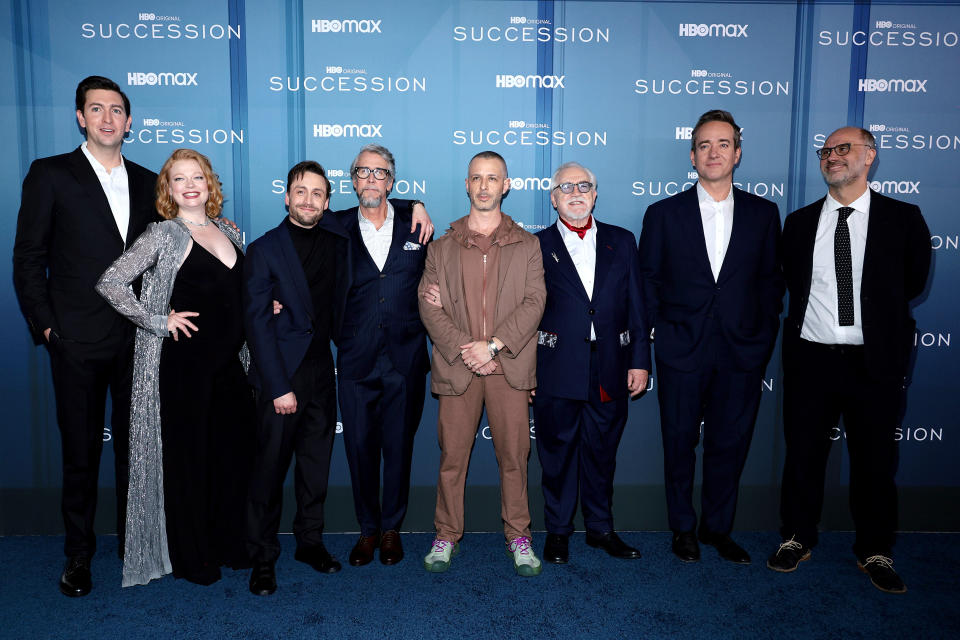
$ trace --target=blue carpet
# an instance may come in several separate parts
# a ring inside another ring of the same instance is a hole
[[[145,586],[121,589],[115,537],[103,536],[94,563],[94,590],[87,598],[69,599],[59,593],[56,582],[63,563],[61,537],[0,537],[0,638],[311,638],[915,638],[960,638],[960,603],[958,586],[960,534],[900,534],[896,549],[896,567],[910,589],[900,597],[879,592],[857,568],[851,550],[852,533],[825,533],[811,560],[791,574],[778,574],[765,568],[765,559],[779,541],[774,533],[741,533],[734,537],[754,556],[752,566],[737,566],[720,560],[713,549],[705,546],[700,564],[682,564],[670,554],[668,533],[624,533],[625,540],[639,547],[644,557],[636,561],[616,560],[586,546],[582,533],[571,538],[571,563],[565,566],[545,565],[541,577],[516,578],[499,534],[467,534],[448,573],[428,574],[420,564],[433,537],[428,534],[404,534],[406,559],[394,568],[375,563],[358,569],[345,563],[355,535],[326,535],[327,547],[346,565],[338,575],[320,575],[293,559],[293,537],[282,536],[284,551],[277,568],[280,588],[272,597],[254,597],[247,592],[248,571],[225,570],[223,580],[206,588],[168,577]],[[533,538],[538,553],[543,544],[543,533]]]

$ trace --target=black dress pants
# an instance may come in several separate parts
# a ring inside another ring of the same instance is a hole
[[[303,360],[290,381],[298,402],[295,414],[281,415],[274,412],[273,400],[261,392],[257,393],[257,441],[247,509],[247,544],[251,559],[255,562],[275,562],[280,554],[278,535],[281,515],[283,483],[292,458],[296,454],[294,484],[297,507],[292,529],[299,549],[321,545],[330,461],[336,426],[336,393],[332,357]]]
[[[117,530],[120,541],[124,539],[128,482],[128,441],[133,352],[133,328],[127,320],[118,318],[114,330],[103,340],[93,343],[81,343],[63,339],[53,333],[48,347],[56,401],[58,425],[61,437],[63,469],[63,484],[61,505],[65,528],[65,554],[69,557],[79,556],[92,557],[96,549],[94,522],[97,502],[99,467],[104,440],[106,397],[109,388],[112,404],[110,439],[113,447],[117,510]]]
[[[812,548],[818,541],[817,528],[822,512],[826,466],[831,443],[841,417],[850,460],[849,500],[856,529],[854,551],[861,560],[875,554],[890,555],[897,521],[897,494],[894,480],[898,462],[898,452],[895,436],[903,394],[901,379],[893,377],[879,377],[866,368],[862,346],[826,345],[793,338],[784,347],[784,418],[786,453],[781,500],[782,535],[786,539],[793,536],[802,544]]]

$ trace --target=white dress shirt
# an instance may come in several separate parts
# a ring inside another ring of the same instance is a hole
[[[590,228],[581,240],[578,234],[567,228],[558,217],[556,224],[568,252],[572,260],[589,299],[592,299],[595,278],[596,264],[596,239],[597,235],[595,218]],[[595,330],[592,321],[590,336],[591,340],[596,340]]]
[[[394,209],[388,200],[386,219],[379,229],[370,221],[365,218],[358,207],[358,214],[359,227],[364,244],[366,248],[379,270],[382,271],[388,256],[392,242],[394,219]]]
[[[122,239],[126,242],[130,216],[129,183],[122,155],[118,166],[109,171],[88,151],[86,140],[81,145],[82,151],[90,163],[95,172],[105,194]]]
[[[715,281],[717,281],[730,240],[732,227],[734,203],[732,184],[726,197],[721,201],[717,201],[697,182],[697,189],[701,218],[709,261]]]
[[[828,192],[820,214],[815,239],[809,297],[801,331],[801,338],[809,341],[827,344],[840,344],[863,345],[861,304],[860,300],[863,264],[869,218],[870,192],[868,188],[863,194],[849,205],[855,210],[847,218],[851,248],[854,319],[853,326],[840,326],[838,316],[838,298],[835,265],[834,238],[838,219],[838,209],[842,206]]]

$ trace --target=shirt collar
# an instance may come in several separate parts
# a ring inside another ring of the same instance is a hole
[[[388,222],[392,223],[394,218],[394,209],[391,203],[387,199],[387,211],[385,220],[384,225]],[[364,217],[361,210],[358,205],[358,221],[361,225],[365,224],[368,225],[373,226],[373,223]],[[381,229],[383,228],[381,225]]]
[[[81,149],[95,171],[107,175],[112,175],[112,171],[108,172],[104,166],[93,155],[87,148],[87,141],[85,140],[81,145]],[[123,155],[121,154],[120,164],[115,169],[121,169],[122,172],[125,172],[125,168]]]
[[[577,233],[567,228],[558,216],[558,218],[555,224],[560,232],[563,239],[568,237],[575,238],[579,241],[580,239]],[[591,212],[592,219],[592,223],[590,228],[586,232],[583,239],[585,240],[589,237],[596,234],[597,222],[596,218]]]
[[[733,204],[733,186],[732,183],[727,195],[723,200],[718,201],[714,199],[698,181],[696,185],[698,200],[701,203],[707,202],[711,203],[728,204]]]
[[[853,208],[857,212],[868,214],[871,200],[871,191],[868,187],[864,193],[848,205]],[[824,210],[828,212],[833,212],[845,205],[840,204],[828,191],[824,204]]]

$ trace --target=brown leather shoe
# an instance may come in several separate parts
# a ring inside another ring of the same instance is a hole
[[[383,564],[388,565],[393,565],[399,563],[404,557],[400,534],[395,530],[390,530],[383,534],[380,544],[380,559]]]
[[[371,536],[365,536],[361,535],[351,551],[349,558],[349,563],[353,566],[362,566],[368,564],[373,560],[375,551],[380,541],[380,537],[377,533]]]

